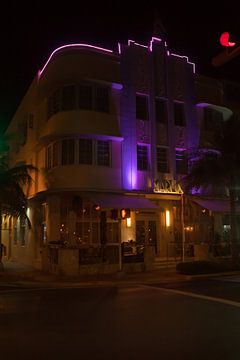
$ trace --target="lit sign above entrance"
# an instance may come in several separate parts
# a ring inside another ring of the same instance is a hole
[[[183,191],[180,185],[180,184],[177,183],[176,180],[169,180],[165,179],[161,180],[157,179],[154,183],[154,192],[157,193],[164,193],[179,194],[183,194]]]

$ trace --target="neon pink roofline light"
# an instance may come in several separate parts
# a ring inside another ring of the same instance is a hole
[[[159,42],[157,43],[162,42],[162,39],[156,37],[152,37],[152,39],[151,39],[149,47],[150,51],[152,51],[154,41],[155,42]],[[165,45],[166,47],[166,42]]]
[[[106,49],[101,47],[95,46],[88,44],[68,44],[59,47],[52,52],[42,69],[38,71],[38,79],[39,79],[49,63],[54,55],[59,51],[66,48],[76,47],[80,47],[93,49],[108,53],[113,53],[113,50]],[[152,37],[151,42],[150,40],[149,46],[143,45],[138,43],[133,40],[129,39],[128,42],[128,46],[131,46],[131,44],[145,48],[152,52],[153,48],[153,43],[158,42],[158,43],[162,42],[162,39],[156,37]],[[186,60],[188,64],[192,65],[193,69],[194,74],[195,72],[195,63],[191,62],[189,62],[189,60],[187,56],[182,56],[177,54],[171,53],[167,50],[167,55],[170,56],[170,55],[181,58]],[[121,54],[121,45],[122,44],[118,43],[118,53]],[[167,49],[167,44],[165,40],[164,45]]]
[[[89,48],[97,50],[108,53],[113,53],[113,50],[106,49],[101,47],[95,46],[88,44],[68,44],[59,47],[52,52],[42,69],[38,71],[38,78],[40,78],[45,69],[51,60],[54,55],[59,51],[66,48],[77,47],[82,47]]]
[[[174,53],[170,53],[170,55],[184,59],[186,59],[187,63],[191,65],[192,65],[193,69],[193,73],[195,73],[195,63],[189,61],[189,58],[186,56],[182,56]]]
[[[158,42],[158,43],[162,42],[162,39],[156,37],[152,37],[151,42],[150,40],[149,48],[148,46],[137,43],[133,40],[128,40],[128,46],[130,46],[132,44],[142,47],[147,48],[152,52],[153,48],[153,43]],[[167,55],[170,56],[172,55],[173,56],[181,58],[186,60],[188,64],[192,65],[193,71],[194,74],[195,72],[195,63],[189,61],[189,58],[186,56],[179,55],[174,53],[171,53],[168,49],[167,51]],[[165,40],[164,45],[167,49],[167,44]],[[119,45],[119,53],[121,53],[121,48]]]
[[[128,43],[127,43],[129,47],[132,44],[148,49],[152,52],[153,44],[155,42],[162,42],[162,39],[156,37],[152,37],[150,42],[149,46],[145,45],[135,42],[135,40],[128,39]],[[167,46],[166,43],[165,41],[165,46]],[[119,52],[120,53],[121,51],[121,47]]]

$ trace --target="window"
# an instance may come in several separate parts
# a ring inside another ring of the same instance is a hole
[[[46,165],[47,169],[51,169],[52,165],[52,152],[51,145],[47,147],[46,160]]]
[[[49,118],[55,114],[61,111],[66,111],[78,109],[89,110],[107,113],[109,112],[109,87],[103,85],[99,85],[92,83],[84,83],[77,85],[69,85],[57,90],[49,97],[48,101],[47,118]]]
[[[188,170],[188,163],[187,154],[186,150],[180,149],[176,149],[176,172],[179,174],[187,174]]]
[[[74,85],[70,85],[72,86],[65,86],[62,91],[62,109],[63,111],[72,110],[76,109],[76,90]]]
[[[92,164],[93,160],[93,144],[91,139],[79,139],[79,164]]]
[[[79,87],[79,99],[78,103],[80,109],[93,110],[108,113],[109,111],[109,91],[108,87],[104,86],[101,86],[93,84],[81,84]]]
[[[74,164],[74,154],[75,152],[74,139],[65,139],[67,140],[62,140],[62,165],[65,165]]]
[[[70,165],[75,163],[93,165],[106,166],[111,167],[111,142],[107,141],[88,139],[83,139],[65,139],[54,143],[48,146],[46,150],[46,168],[49,169],[61,165]],[[75,155],[76,146],[78,150]]]
[[[52,108],[53,114],[55,114],[59,112],[60,110],[60,97],[61,95],[59,90],[57,90],[54,94],[52,98]]]
[[[19,145],[24,146],[26,144],[28,135],[28,125],[27,120],[25,120],[18,123],[18,141]]]
[[[107,236],[107,242],[112,243],[119,243],[119,227],[118,222],[107,222],[107,230],[106,228]]]
[[[58,158],[59,146],[58,142],[56,142],[52,145],[50,145],[47,147],[46,154],[46,168],[49,169],[58,165]]]
[[[49,118],[60,111],[60,107],[61,93],[59,89],[52,94],[48,100],[48,118]]]
[[[18,222],[16,218],[14,218],[13,221],[13,241],[14,245],[17,245],[18,241],[18,230],[17,226]]]
[[[55,142],[52,147],[52,166],[54,167],[58,165],[58,157],[59,147],[59,143],[57,142]]]
[[[148,105],[147,96],[143,95],[136,95],[136,118],[140,120],[149,120],[148,111]]]
[[[136,223],[136,239],[138,240],[136,240],[138,244],[145,244],[146,229],[145,225],[145,221],[143,220],[137,220]]]
[[[99,244],[100,240],[100,229],[99,222],[85,221],[80,221],[82,222],[77,221],[76,223],[75,240],[78,244]]]
[[[21,246],[25,246],[26,244],[26,222],[27,224],[26,218],[21,216],[20,219],[20,242]]]
[[[148,147],[144,145],[137,145],[137,169],[140,170],[147,170],[148,168]]]
[[[76,222],[76,230],[75,234],[77,242],[81,244],[90,244],[91,242],[91,223],[89,222]]]
[[[97,165],[108,166],[110,166],[110,145],[109,141],[99,141],[101,140],[97,141]]]
[[[185,117],[184,104],[179,102],[174,102],[174,121],[175,125],[180,126],[185,126],[186,124]]]
[[[79,90],[78,105],[80,109],[91,110],[92,110],[93,104],[93,95],[92,86],[89,84],[82,84],[80,85],[79,86]]]
[[[168,149],[166,148],[161,147],[157,147],[157,171],[160,172],[165,173],[169,172],[168,155]]]
[[[160,98],[156,98],[155,101],[155,111],[156,121],[163,124],[167,123],[167,118],[168,120],[167,113],[167,105],[166,100]]]
[[[105,112],[105,113],[109,112],[109,102],[108,89],[109,88],[105,87],[96,86],[95,91],[95,105],[94,110],[101,112]]]
[[[99,243],[100,241],[100,230],[99,223],[97,222],[92,222],[92,242],[95,243]]]

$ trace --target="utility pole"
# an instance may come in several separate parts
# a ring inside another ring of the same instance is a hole
[[[182,235],[182,260],[184,263],[185,259],[185,230],[184,213],[184,193],[182,193],[181,196],[181,219]]]
[[[216,67],[218,67],[230,61],[239,55],[240,55],[240,45],[238,46],[237,47],[235,42],[230,42],[229,39],[230,36],[228,32],[224,32],[221,36],[219,40],[221,45],[226,48],[225,49],[225,50],[221,52],[213,58],[212,59],[212,65]]]

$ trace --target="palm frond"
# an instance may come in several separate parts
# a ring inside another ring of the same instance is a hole
[[[195,151],[192,161],[189,174],[181,179],[181,183],[185,191],[189,192],[193,189],[201,189],[199,188],[207,189],[210,185],[215,186],[226,186],[229,180],[229,174],[225,171],[224,166],[221,155],[218,151],[214,150],[200,149],[199,151]]]
[[[22,217],[26,219],[29,227],[31,227],[30,221],[26,213],[28,205],[28,200],[24,192],[25,185],[30,185],[33,180],[30,174],[30,172],[38,170],[32,165],[26,165],[16,166],[10,169],[9,169],[7,165],[0,161],[0,206],[2,213],[16,217]]]
[[[33,180],[29,172],[37,171],[36,167],[35,167],[32,165],[20,165],[22,166],[17,166],[8,170],[6,174],[11,180],[13,182],[19,183],[19,184],[23,185],[27,185],[31,184]]]
[[[221,126],[218,126],[215,132],[214,142],[210,148],[193,149],[189,155],[190,161],[190,169],[189,174],[182,179],[181,183],[184,189],[189,192],[192,189],[209,188],[209,186],[227,188],[234,187],[236,190],[240,185],[240,143],[239,139],[240,129],[240,121],[233,115],[229,120],[222,123]]]

